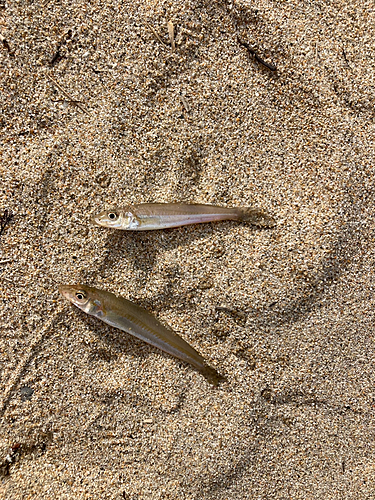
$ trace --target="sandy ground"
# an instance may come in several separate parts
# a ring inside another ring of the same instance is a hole
[[[205,1],[20,1],[0,3],[1,110],[0,217],[8,210],[15,215],[0,235],[0,360],[0,497],[6,499],[269,499],[375,499],[374,280],[374,138],[375,11],[373,1]],[[191,367],[84,314],[59,296],[56,285],[79,282],[113,291],[148,308],[204,355],[229,380],[215,390]],[[90,215],[101,208],[149,201],[210,203],[226,206],[260,206],[276,216],[277,228],[268,231],[231,221],[149,233],[116,232],[90,225]],[[168,41],[168,20],[175,26],[175,52]],[[273,72],[247,51],[246,44],[264,61],[277,67]]]

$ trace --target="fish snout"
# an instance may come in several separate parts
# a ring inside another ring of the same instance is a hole
[[[100,226],[104,225],[101,223],[100,214],[94,214],[90,216],[90,222],[95,225]]]
[[[72,287],[67,285],[60,285],[59,284],[58,289],[61,295],[65,298],[69,300],[71,299],[72,291]]]

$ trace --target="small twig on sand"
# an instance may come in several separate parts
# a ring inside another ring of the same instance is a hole
[[[70,100],[68,101],[74,102],[76,106],[80,108],[84,113],[89,114],[89,111],[84,108],[81,104],[79,104],[80,101],[75,100],[72,96],[68,94],[62,86],[58,83],[50,76],[46,73],[47,78],[54,83],[59,90]]]
[[[52,100],[52,102],[62,102],[64,107],[65,107],[70,104],[77,105],[79,105],[76,103],[81,103],[84,101],[72,100],[63,99],[60,99],[56,100]]]
[[[168,46],[166,42],[165,43],[156,31],[151,25],[146,22],[145,21],[145,26],[153,33],[157,40],[165,46]]]
[[[189,104],[186,98],[181,94],[180,95],[180,99],[187,113],[188,112],[191,110],[191,109]]]
[[[271,71],[273,72],[277,71],[277,67],[275,65],[265,62],[255,51],[250,45],[243,41],[237,36],[238,43],[246,48],[250,54],[254,56],[255,60]]]
[[[54,55],[50,61],[49,63],[51,67],[52,66],[56,65],[64,56],[60,53],[60,49],[70,41],[71,41],[73,36],[73,32],[70,28],[60,42],[57,47]]]
[[[174,31],[174,27],[172,22],[170,20],[168,23],[168,32],[171,45],[172,51],[173,54],[175,51],[175,46]]]

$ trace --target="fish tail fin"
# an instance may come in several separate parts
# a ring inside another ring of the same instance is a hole
[[[274,218],[270,215],[265,212],[261,209],[256,207],[249,207],[245,208],[239,208],[239,216],[238,220],[249,223],[255,226],[259,227],[263,227],[270,228],[275,226],[276,222]]]
[[[207,365],[204,365],[202,369],[199,370],[206,379],[208,382],[217,387],[219,384],[227,380],[224,376],[220,375],[216,370]]]

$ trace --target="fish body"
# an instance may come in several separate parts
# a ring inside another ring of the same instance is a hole
[[[116,208],[99,213],[92,217],[92,222],[100,226],[123,230],[134,230],[139,231],[172,228],[186,225],[209,222],[227,220],[233,220],[246,222],[259,227],[272,227],[276,224],[274,218],[258,208],[254,207],[243,208],[235,207],[230,208],[199,204],[165,203],[151,203],[147,204],[138,204],[121,208]]]
[[[84,285],[66,285],[58,287],[61,294],[79,308],[88,314],[96,317],[108,324],[132,335],[192,365],[200,372],[214,385],[218,385],[224,378],[206,363],[202,356],[184,340],[170,329],[160,323],[157,318],[138,305],[112,293]]]

